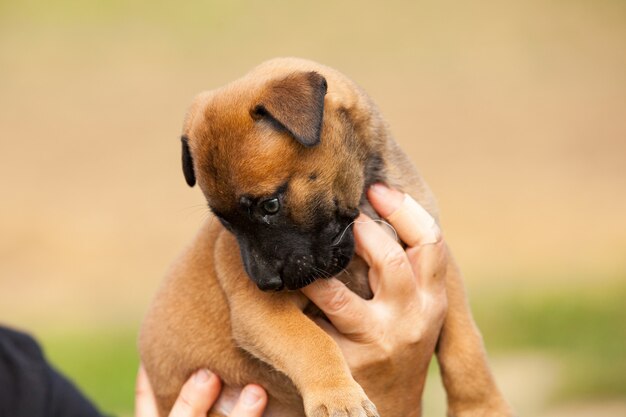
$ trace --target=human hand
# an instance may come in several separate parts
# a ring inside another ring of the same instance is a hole
[[[206,417],[207,413],[216,402],[220,394],[221,388],[221,383],[218,377],[205,369],[201,369],[192,375],[184,385],[168,417]],[[248,385],[243,390],[238,400],[230,412],[229,417],[261,417],[267,404],[267,394],[259,385]],[[137,378],[135,398],[135,417],[159,417],[155,397],[143,366],[140,366]]]
[[[356,252],[369,266],[370,286],[374,295],[371,300],[363,300],[337,279],[318,280],[301,291],[325,313],[331,324],[320,318],[317,323],[338,343],[354,376],[384,416],[419,416],[421,412],[421,397],[429,364],[447,311],[447,301],[444,278],[447,261],[447,251],[437,226],[431,216],[413,200],[398,191],[377,184],[368,189],[368,197],[374,209],[394,227],[400,239],[407,245],[406,250],[366,215],[361,214],[354,225]],[[389,395],[393,391],[393,400]]]

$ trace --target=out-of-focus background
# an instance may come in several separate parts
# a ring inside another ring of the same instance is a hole
[[[134,343],[139,322],[167,267],[201,224],[206,212],[200,190],[186,187],[179,164],[179,134],[184,112],[195,93],[232,81],[263,60],[279,55],[311,58],[343,71],[368,90],[385,114],[398,141],[411,156],[438,196],[445,233],[464,271],[476,318],[481,328],[501,387],[521,416],[592,416],[626,416],[626,3],[617,0],[421,1],[323,1],[311,2],[193,1],[179,2],[67,0],[0,0],[0,322],[31,331],[41,340],[51,361],[72,377],[104,411],[130,416],[137,359]],[[444,401],[435,370],[426,393],[426,416],[444,415]]]

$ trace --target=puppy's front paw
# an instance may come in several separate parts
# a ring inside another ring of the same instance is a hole
[[[361,387],[354,382],[351,386],[343,388],[329,388],[305,395],[304,402],[307,417],[380,417],[375,406],[367,397]]]

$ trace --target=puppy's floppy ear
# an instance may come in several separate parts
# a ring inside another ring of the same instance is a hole
[[[182,149],[182,165],[183,171],[187,184],[191,187],[195,186],[196,181],[193,164],[193,161],[188,144],[188,139],[185,135],[181,137]]]
[[[259,102],[251,111],[252,117],[256,119],[265,118],[271,120],[289,132],[298,142],[307,147],[311,147],[319,144],[321,135],[324,107],[324,99],[327,89],[327,83],[325,78],[316,72],[296,72],[284,78],[270,82],[261,97]]]

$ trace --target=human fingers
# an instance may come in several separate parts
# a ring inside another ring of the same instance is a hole
[[[445,276],[447,271],[448,257],[448,250],[444,241],[440,241],[434,244],[424,245],[407,249],[407,254],[410,260],[421,288],[433,294],[440,294],[445,288]]]
[[[235,406],[229,416],[230,417],[261,417],[267,404],[268,399],[265,390],[260,386],[252,384],[245,386]]]
[[[365,333],[369,325],[369,320],[371,319],[366,301],[354,293],[349,289],[340,281],[335,278],[328,279],[319,279],[301,290],[317,307],[321,309],[340,333],[348,335],[359,334]]]
[[[135,390],[135,417],[159,417],[156,405],[156,401],[148,378],[143,365],[140,364],[137,376]]]
[[[397,232],[401,240],[406,243],[409,247],[414,247],[438,242],[441,237],[441,232],[433,217],[418,203],[407,194],[403,194],[397,190],[389,188],[382,184],[374,184],[368,191],[368,198],[374,208],[380,215],[388,220]]]
[[[447,261],[447,250],[441,238],[440,229],[430,214],[408,195],[380,184],[375,184],[370,189],[368,196],[373,206],[381,216],[385,217],[392,223],[401,239],[409,245],[406,251],[418,282],[427,290],[440,291],[444,285],[444,278]]]
[[[409,260],[402,246],[388,235],[380,226],[362,213],[354,224],[355,252],[366,261],[370,268],[369,274],[371,287],[376,300],[387,299],[400,301],[414,296],[416,284]]]
[[[404,193],[401,192],[395,189],[390,188],[381,183],[374,183],[368,190],[368,199],[376,211],[381,217],[386,218],[398,209],[401,205],[404,199]]]
[[[219,395],[221,387],[221,382],[217,376],[205,369],[200,369],[190,377],[183,386],[179,395],[170,413],[169,417],[205,417],[207,413]]]

